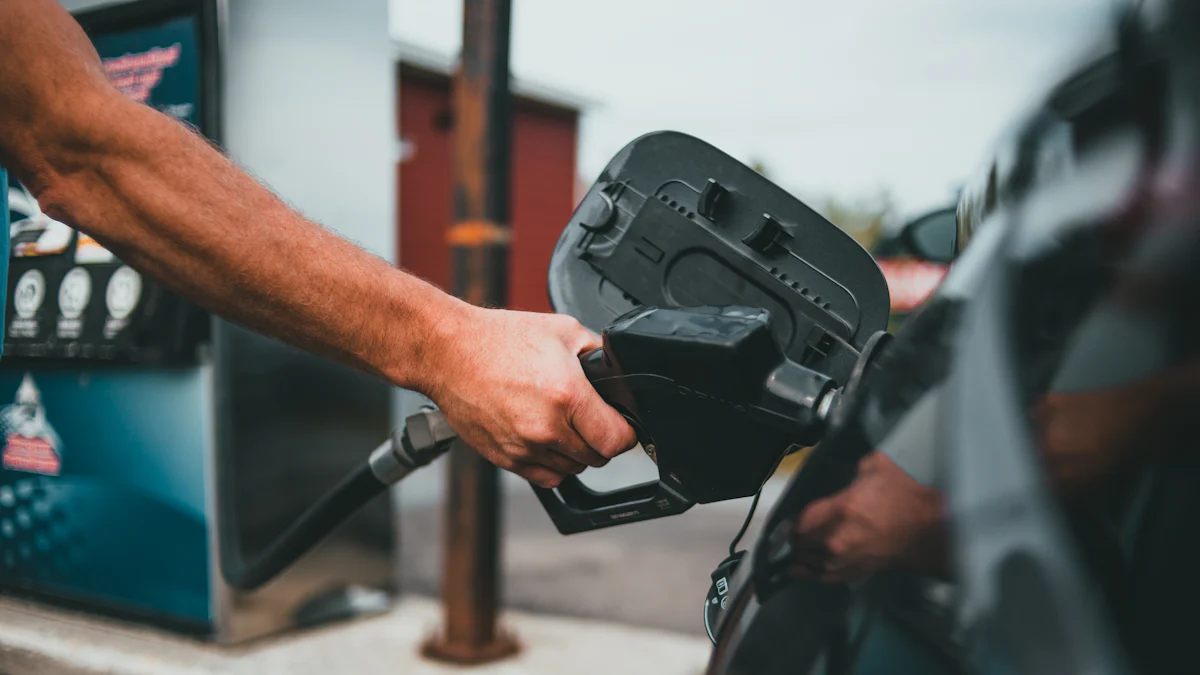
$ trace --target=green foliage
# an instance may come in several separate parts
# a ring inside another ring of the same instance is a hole
[[[833,195],[814,196],[810,195],[805,196],[792,189],[793,194],[801,195],[800,198],[840,228],[847,232],[867,250],[871,250],[881,237],[885,227],[897,214],[891,194],[886,190],[878,190],[875,194],[849,198]],[[765,177],[774,180],[772,173],[760,158],[749,157],[746,164]]]
[[[870,251],[882,235],[886,223],[896,216],[894,203],[889,193],[882,190],[874,195],[849,199],[833,196],[826,196],[811,205],[829,220],[849,234],[865,248]]]

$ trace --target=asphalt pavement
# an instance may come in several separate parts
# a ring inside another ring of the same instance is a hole
[[[696,506],[682,515],[567,536],[559,535],[528,485],[512,474],[503,474],[503,606],[510,609],[619,622],[651,629],[663,629],[694,636],[704,636],[701,610],[712,571],[728,553],[729,541],[741,526],[751,499]],[[439,594],[445,462],[410,477],[399,486],[401,579],[405,592],[431,596]],[[656,476],[654,464],[637,449],[619,457],[603,469],[589,469],[582,477],[594,489],[611,489],[644,481]],[[782,490],[784,481],[776,478],[767,484],[755,521],[742,546],[752,541],[758,525]]]

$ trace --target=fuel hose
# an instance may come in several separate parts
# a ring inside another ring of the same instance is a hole
[[[457,436],[439,410],[426,409],[407,418],[402,428],[372,452],[368,459],[350,473],[299,517],[250,561],[242,560],[235,542],[226,540],[221,545],[221,564],[223,577],[232,588],[245,591],[255,590],[273,579],[313,548],[363,506],[414,471],[430,463],[448,450]],[[233,528],[225,528],[224,532],[233,532]]]

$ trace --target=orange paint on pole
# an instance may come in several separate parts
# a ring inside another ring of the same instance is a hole
[[[500,244],[508,244],[511,239],[511,230],[492,221],[482,220],[470,220],[452,225],[447,231],[446,240],[450,246],[475,247]]]

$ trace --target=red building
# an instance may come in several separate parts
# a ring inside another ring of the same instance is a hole
[[[579,117],[584,103],[578,99],[514,82],[514,101],[510,215],[512,231],[510,254],[509,306],[514,309],[550,311],[546,288],[547,268],[555,243],[576,206],[576,155]],[[397,106],[401,153],[398,175],[398,257],[401,267],[441,287],[450,288],[450,250],[444,239],[452,218],[451,188],[453,123],[451,111],[452,63],[411,47],[402,47],[397,69],[399,102]]]

